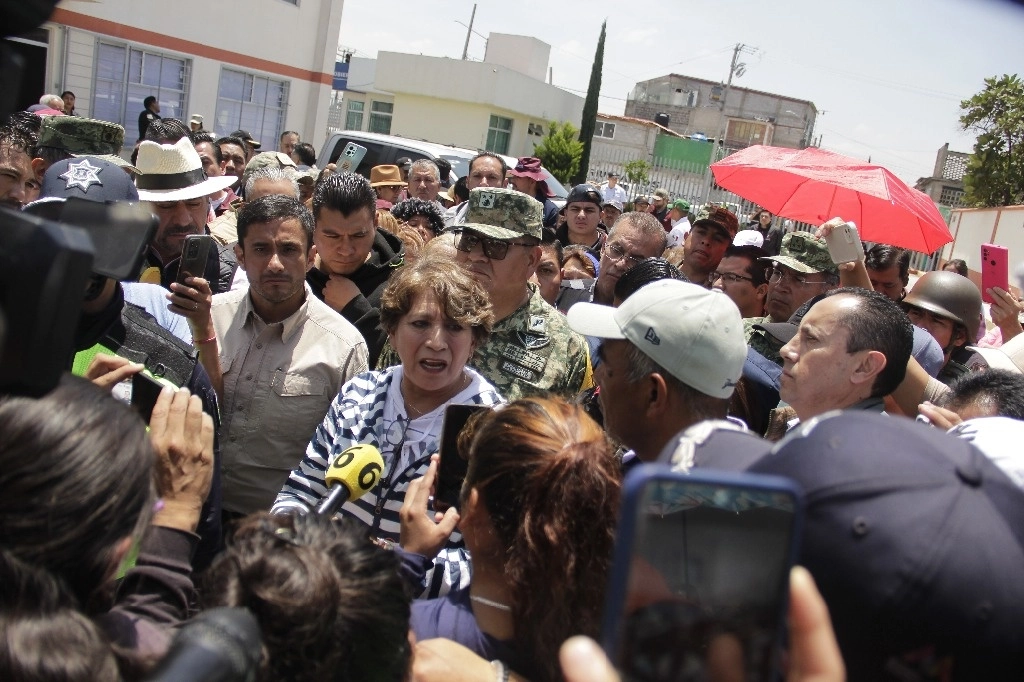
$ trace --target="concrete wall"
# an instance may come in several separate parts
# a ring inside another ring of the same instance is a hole
[[[396,116],[399,95],[409,95],[449,101],[461,104],[490,106],[492,113],[514,112],[517,116],[508,116],[516,120],[529,120],[544,124],[545,130],[551,120],[569,121],[578,127],[582,116],[583,98],[500,65],[390,52],[379,52],[375,87],[396,94]],[[486,118],[482,134],[486,135]],[[513,146],[517,145],[514,131]],[[481,131],[473,131],[474,136]]]
[[[1012,274],[1024,261],[1024,206],[979,209],[954,209],[950,223],[950,230],[954,237],[954,241],[943,249],[943,260],[958,258],[963,259],[973,273],[980,273],[981,267],[980,248],[982,244],[991,243],[1006,247],[1009,253],[1011,283],[1016,285]]]
[[[328,0],[301,0],[297,6],[283,0],[263,0],[255,13],[253,0],[181,0],[161,9],[140,0],[105,0],[101,3],[61,2],[51,20],[51,65],[48,81],[57,92],[68,88],[77,94],[76,109],[88,116],[93,96],[95,44],[99,38],[191,60],[191,74],[182,114],[202,113],[209,129],[213,125],[221,67],[289,82],[288,104],[283,128],[301,131],[304,139],[319,147],[325,138],[336,46],[344,2]],[[125,137],[133,141],[137,131],[127,129]],[[265,147],[276,148],[277,140],[264,140]]]
[[[527,134],[530,123],[543,125],[546,130],[549,123],[512,111],[485,104],[477,104],[401,93],[394,95],[395,103],[391,134],[443,144],[475,149],[485,149],[490,116],[495,115],[512,119],[513,123],[508,155],[515,157],[531,155],[535,146],[543,138]]]
[[[667,113],[670,117],[669,128],[684,135],[701,132],[711,138],[718,134],[722,126],[723,113],[720,109],[721,101],[714,99],[715,95],[724,96],[724,85],[677,75],[670,75],[637,84],[625,106],[625,115],[650,120],[658,113]],[[736,119],[757,120],[772,124],[771,143],[777,147],[800,148],[802,140],[809,139],[817,113],[812,103],[784,96],[744,89],[734,83],[725,102],[724,117]],[[693,106],[686,106],[689,91],[697,93]]]
[[[534,37],[495,33],[489,33],[484,62],[502,65],[526,75],[531,78],[542,81],[547,81],[550,50],[550,45]]]

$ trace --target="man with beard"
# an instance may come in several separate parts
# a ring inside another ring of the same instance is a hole
[[[174,145],[145,141],[140,144],[137,165],[141,173],[136,181],[140,200],[148,202],[160,222],[156,232],[149,245],[140,281],[160,284],[169,290],[176,280],[184,241],[187,236],[208,234],[207,221],[210,211],[210,195],[228,187],[236,180],[233,175],[207,177],[198,153],[189,138],[182,138]],[[237,263],[231,250],[225,246],[210,249],[203,277],[208,281],[213,293],[228,291]]]

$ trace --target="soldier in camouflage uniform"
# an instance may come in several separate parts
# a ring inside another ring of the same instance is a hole
[[[64,116],[43,117],[35,156],[39,161],[34,161],[33,166],[40,180],[49,166],[64,159],[80,156],[90,156],[103,159],[137,175],[139,170],[119,156],[124,143],[124,128],[120,125],[104,121],[78,117]]]
[[[968,347],[977,339],[982,316],[982,298],[976,285],[970,280],[954,272],[935,271],[926,273],[918,279],[911,291],[901,302],[914,325],[929,332],[942,349],[945,362],[936,379],[947,384],[969,372],[988,368],[982,356]]]
[[[489,293],[497,320],[487,342],[476,349],[470,364],[495,386],[506,400],[551,393],[570,398],[593,384],[587,344],[583,337],[570,329],[563,315],[543,299],[536,284],[528,282],[540,260],[540,245],[543,215],[542,205],[530,196],[508,189],[481,187],[471,191],[465,223],[455,227],[457,258]],[[388,346],[377,363],[380,368],[397,363],[397,358]]]
[[[769,287],[766,299],[767,317],[744,318],[744,328],[747,344],[762,355],[780,365],[784,364],[779,352],[783,344],[762,329],[757,329],[755,325],[788,321],[801,306],[812,298],[838,286],[839,282],[838,268],[829,255],[825,241],[803,232],[794,232],[783,237],[780,255],[764,258],[774,263],[769,278]]]

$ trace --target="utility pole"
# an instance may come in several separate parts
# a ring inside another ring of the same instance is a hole
[[[713,163],[719,160],[719,150],[724,150],[724,138],[727,128],[727,121],[724,111],[731,88],[733,76],[741,77],[745,71],[746,65],[737,61],[741,53],[753,53],[757,49],[737,43],[734,49],[729,72],[723,95],[719,105],[720,113],[720,124],[718,133],[712,141],[713,146],[711,162]],[[705,182],[704,203],[709,201],[713,175],[709,168]]]
[[[467,34],[465,42],[464,49],[462,56],[462,60],[467,60],[468,52],[468,47],[471,35],[473,30],[473,25],[477,6],[478,5],[474,4],[469,25],[467,30]]]

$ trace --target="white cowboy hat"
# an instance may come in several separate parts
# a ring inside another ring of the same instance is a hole
[[[238,180],[232,175],[207,178],[199,156],[189,138],[184,137],[174,145],[145,141],[140,144],[136,164],[142,174],[136,180],[140,201],[167,202],[194,199],[215,193],[228,187]]]

